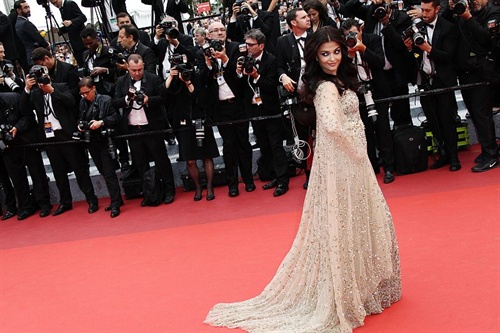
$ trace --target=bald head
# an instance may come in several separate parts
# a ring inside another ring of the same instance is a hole
[[[226,30],[224,26],[221,22],[214,22],[210,24],[208,28],[209,34],[210,39],[215,40],[220,40],[225,41],[226,39]]]

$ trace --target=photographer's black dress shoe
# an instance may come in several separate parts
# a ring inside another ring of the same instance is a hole
[[[17,219],[20,221],[25,219],[33,215],[36,212],[33,210],[21,210],[17,215]]]
[[[236,188],[232,189],[230,189],[228,193],[229,197],[235,197],[239,195],[239,190]]]
[[[49,216],[51,212],[51,208],[53,207],[43,207],[39,213],[39,216],[42,218]]]
[[[262,186],[263,189],[266,190],[274,188],[278,186],[278,181],[275,179],[270,182]]]
[[[288,191],[288,186],[283,184],[279,184],[274,191],[273,196],[276,197],[283,195]]]
[[[94,213],[98,211],[98,203],[96,202],[91,202],[93,203],[89,203],[88,213],[90,214]]]
[[[246,184],[245,187],[245,191],[248,192],[253,192],[256,188],[255,184],[253,183],[249,183],[251,184]]]
[[[113,218],[114,218],[120,215],[120,208],[118,207],[112,207],[111,210],[110,217]]]
[[[18,213],[14,212],[8,210],[1,218],[2,221],[7,220],[13,217]]]
[[[384,176],[384,180],[383,180],[385,184],[388,184],[393,182],[394,180],[394,175],[392,171],[386,171]]]
[[[65,204],[61,204],[53,213],[52,211],[52,216],[56,216],[62,214],[67,211],[71,210],[72,209],[72,205],[70,203],[69,205]]]
[[[170,204],[174,202],[174,196],[172,195],[166,195],[165,198],[164,203],[166,204]]]

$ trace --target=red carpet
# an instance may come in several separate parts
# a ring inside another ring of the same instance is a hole
[[[241,192],[238,198],[228,198],[226,188],[216,188],[216,201],[192,202],[193,193],[179,193],[173,205],[140,209],[138,200],[127,201],[119,218],[113,219],[102,209],[109,200],[101,199],[101,211],[88,216],[85,203],[76,203],[73,210],[60,216],[44,218],[32,217],[22,222],[13,219],[0,223],[0,332],[239,332],[222,328],[213,328],[202,323],[207,312],[216,302],[242,300],[258,294],[270,279],[287,251],[296,232],[305,191],[301,189],[303,178],[299,177],[291,180],[291,190],[283,197],[273,198],[271,193],[259,189],[252,193]],[[367,318],[364,326],[354,332],[500,332],[500,168],[481,174],[474,174],[469,170],[478,147],[460,153],[463,167],[459,172],[451,173],[445,168],[396,178],[394,184],[381,185],[393,214],[400,245],[403,280],[403,299],[381,314]]]

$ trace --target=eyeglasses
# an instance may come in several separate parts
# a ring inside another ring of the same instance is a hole
[[[85,91],[80,91],[80,95],[82,96],[86,96],[92,92],[92,89],[87,91],[83,92]]]
[[[227,30],[224,28],[218,28],[214,29],[208,32],[213,33],[224,32]]]
[[[257,45],[260,43],[244,43],[248,46],[246,47],[252,47]]]

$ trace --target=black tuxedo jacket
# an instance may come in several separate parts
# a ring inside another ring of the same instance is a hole
[[[454,57],[458,43],[459,33],[455,26],[448,21],[438,16],[434,30],[432,40],[430,43],[432,46],[431,52],[428,56],[434,65],[434,77],[438,77],[446,86],[455,86],[457,83],[457,76],[456,74]],[[423,51],[414,45],[413,50],[419,57],[415,57],[418,61],[419,68],[421,68],[423,56]],[[419,24],[418,27],[422,28],[423,24]],[[426,27],[422,29],[426,33]]]
[[[103,67],[108,68],[109,72],[110,73],[101,75],[99,81],[95,82],[96,88],[98,93],[112,96],[114,93],[114,84],[116,76],[116,66],[111,62],[112,56],[109,52],[109,47],[101,44],[101,48],[96,49],[96,57],[93,62],[93,67]],[[92,56],[89,49],[83,52],[84,65],[88,70],[88,59]]]
[[[138,30],[139,36],[139,41],[144,45],[150,47],[151,42],[152,44],[149,34],[142,30]],[[118,38],[116,37],[112,39],[110,43],[110,47],[117,49],[121,51],[125,51],[124,50],[118,43]]]
[[[62,20],[71,20],[72,24],[68,27],[61,25],[59,32],[60,35],[66,33],[68,33],[72,48],[74,52],[83,52],[85,49],[82,40],[80,36],[81,31],[85,28],[85,23],[87,20],[86,16],[84,15],[76,2],[68,0],[65,0],[62,7],[60,8],[61,16]]]
[[[210,106],[214,111],[214,118],[218,121],[240,119],[244,117],[243,100],[243,96],[244,82],[237,77],[236,70],[236,66],[237,60],[240,55],[239,50],[239,44],[235,42],[230,42],[226,41],[225,44],[226,53],[229,59],[229,60],[225,68],[223,68],[223,78],[235,96],[235,101],[232,103],[234,111],[229,114],[221,114],[218,110],[219,100],[218,96],[219,86],[216,77],[216,73],[220,70],[217,65],[213,65],[211,69],[206,66],[205,62],[198,62],[200,70],[201,79],[204,91],[200,93],[200,102],[204,105]],[[203,57],[203,53],[200,49],[198,58]]]
[[[362,41],[366,47],[366,51],[361,55],[361,59],[368,64],[371,74],[373,82],[372,88],[376,98],[390,96],[390,85],[387,80],[386,75],[383,69],[385,64],[385,62],[382,44],[382,38],[377,35],[364,32],[362,35]]]
[[[13,61],[19,59],[19,55],[16,49],[16,46],[14,40],[13,29],[8,17],[4,13],[0,12],[0,41],[3,43],[5,51],[5,58]]]
[[[51,95],[54,116],[58,119],[61,124],[63,132],[70,136],[77,130],[77,124],[78,110],[76,106],[75,100],[67,84],[63,83],[52,83],[54,91]],[[38,131],[39,139],[44,140],[45,138],[45,131],[44,127],[45,115],[43,92],[39,88],[33,88],[29,95],[23,90],[21,97],[21,108],[29,110],[35,109],[38,123]]]
[[[31,108],[20,108],[20,95],[12,92],[0,93],[0,124],[9,124],[17,128],[18,131],[16,136],[10,144],[24,143],[37,142],[38,138],[35,116]],[[7,114],[6,110],[10,110]]]
[[[165,11],[167,15],[171,16],[171,17],[175,18],[178,23],[178,30],[182,33],[184,33],[184,28],[182,22],[181,13],[187,13],[189,9],[189,8],[185,1],[184,0],[180,0],[178,4],[175,3],[175,0],[168,0],[167,3]]]
[[[260,29],[266,37],[267,40],[270,36],[273,28],[274,15],[272,13],[260,10],[258,10],[257,13],[258,15],[256,20],[254,20],[252,28],[250,27],[250,23],[245,20],[245,15],[238,15],[235,22],[228,23],[227,28],[227,38],[232,40],[233,42],[244,43],[244,34],[253,28],[254,29]],[[266,45],[271,44],[270,41],[266,40]]]
[[[28,65],[32,65],[33,61],[31,58],[33,50],[38,47],[48,47],[49,43],[41,36],[36,27],[33,23],[22,17],[17,17],[16,24],[16,31],[17,35],[22,42],[26,51],[26,56]]]
[[[174,49],[174,54],[185,54],[191,63],[195,61],[196,57],[196,51],[193,40],[189,35],[179,34],[178,40],[180,44]],[[163,61],[165,57],[169,43],[166,38],[161,38],[157,45],[154,40],[151,43],[151,49],[154,51],[158,61],[159,68],[158,73],[162,73],[163,67]]]
[[[415,80],[417,68],[410,52],[407,50],[401,37],[403,31],[411,25],[411,18],[405,12],[397,10],[393,10],[390,23],[380,31],[384,36],[385,55],[393,67],[398,85],[406,85],[409,83],[415,83]],[[376,6],[372,5],[366,6],[359,2],[359,0],[349,0],[344,7],[346,13],[350,13],[363,20],[365,25],[363,32],[373,33],[379,21],[373,14]]]
[[[64,62],[58,61],[56,58],[54,67],[50,71],[49,69],[49,74],[53,83],[66,83],[68,86],[71,92],[78,102],[80,98],[78,84],[80,80],[78,74],[76,67]]]
[[[248,116],[252,117],[257,116],[272,115],[280,113],[278,94],[276,87],[278,83],[277,68],[277,60],[275,56],[264,51],[259,66],[258,71],[260,75],[259,79],[255,84],[253,78],[245,74],[241,79],[244,83],[244,107]],[[252,99],[254,95],[253,89],[259,88],[262,104],[259,106],[252,104]],[[249,83],[252,87],[250,89]]]
[[[280,36],[277,41],[276,50],[278,78],[283,74],[287,74],[293,81],[297,82],[300,76],[301,66],[301,62],[299,50],[299,46],[293,33],[290,33],[283,36]],[[306,37],[309,38],[310,34]]]
[[[144,66],[145,71],[150,72],[148,73],[156,74],[156,71],[157,59],[153,50],[145,45],[143,44],[139,41],[133,46],[131,50],[128,50],[129,54],[138,54],[143,58]]]
[[[164,86],[163,81],[159,76],[145,71],[141,81],[141,88],[148,97],[149,101],[148,104],[143,106],[148,122],[148,123],[152,130],[161,130],[166,128],[166,114],[164,106],[165,101],[161,94],[162,87]],[[116,83],[115,94],[113,101],[113,105],[116,109],[123,108],[122,127],[124,133],[128,133],[128,116],[131,111],[131,105],[128,105],[125,99],[132,84],[130,75],[127,74],[119,78]]]

